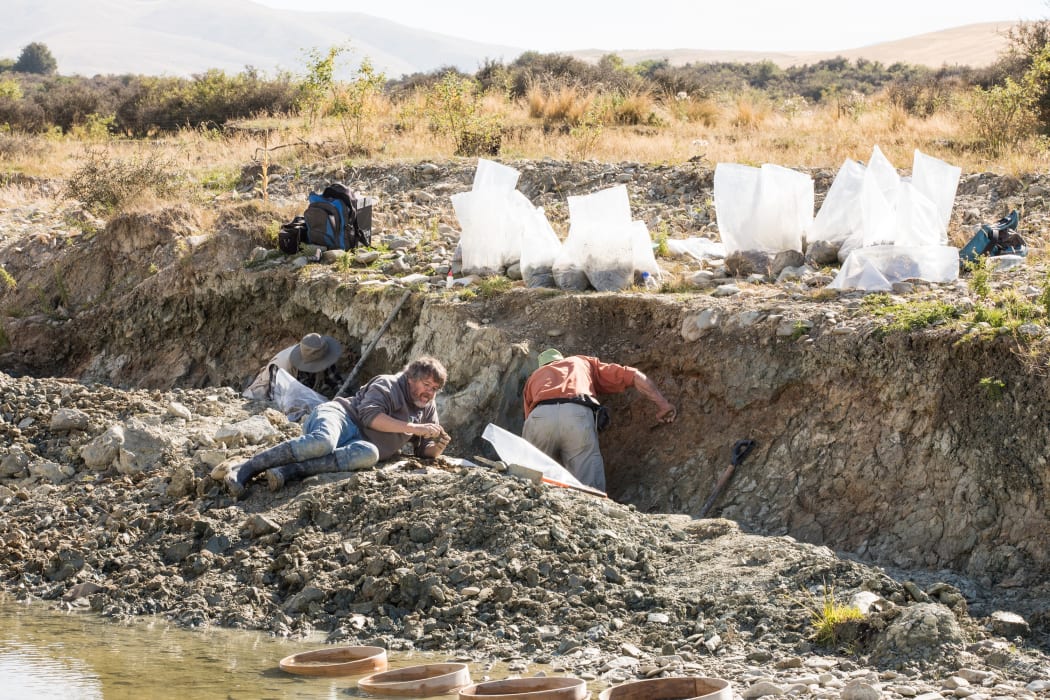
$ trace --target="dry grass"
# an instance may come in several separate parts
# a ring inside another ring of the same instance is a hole
[[[547,125],[560,123],[574,126],[581,123],[594,106],[597,97],[594,93],[584,92],[573,86],[564,85],[549,89],[534,85],[527,94],[528,116],[540,120]]]
[[[866,161],[877,144],[897,168],[910,168],[915,148],[963,168],[964,172],[992,171],[1007,175],[1043,171],[1050,165],[1046,149],[1034,139],[995,158],[971,147],[965,119],[959,112],[945,110],[925,119],[912,116],[881,99],[854,100],[846,110],[839,105],[813,106],[795,102],[779,106],[759,96],[745,96],[719,101],[669,97],[660,101],[648,95],[622,96],[610,102],[620,110],[608,114],[598,102],[612,99],[569,87],[535,89],[522,102],[511,102],[494,93],[479,97],[479,113],[499,116],[504,130],[501,158],[570,158],[576,155],[608,162],[682,163],[700,155],[708,162],[771,163],[800,168],[838,168],[846,158]],[[349,148],[339,121],[327,119],[313,124],[298,116],[241,124],[223,133],[188,129],[146,142],[114,139],[90,147],[106,149],[112,159],[128,159],[154,151],[194,176],[219,182],[266,156],[271,164],[291,167],[330,159],[341,163],[453,157],[456,140],[431,128],[420,96],[394,104],[383,98],[375,106],[375,118],[363,126],[367,149]],[[63,178],[75,170],[89,145],[70,136],[7,136],[7,148],[0,148],[0,171],[32,177]],[[596,114],[601,121],[588,131],[571,126],[591,123]],[[8,192],[2,199],[21,199],[26,193]]]

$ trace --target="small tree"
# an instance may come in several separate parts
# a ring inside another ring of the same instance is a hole
[[[354,140],[361,140],[363,122],[376,112],[376,100],[381,94],[386,81],[385,75],[381,72],[376,72],[371,62],[366,57],[361,62],[355,79],[347,83],[332,83],[332,111],[339,119],[348,145]]]
[[[46,45],[39,42],[33,42],[23,48],[19,57],[13,67],[13,71],[49,75],[57,72],[57,62]]]
[[[465,156],[498,155],[502,139],[502,117],[497,114],[487,114],[483,113],[478,81],[469,77],[462,76],[453,70],[448,70],[439,82],[426,91],[424,109],[432,130],[441,134],[451,136],[456,142],[456,155]]]
[[[301,111],[306,111],[308,115],[308,121],[312,124],[323,117],[334,85],[336,64],[338,57],[348,49],[344,46],[332,46],[325,54],[315,48],[310,50],[307,55],[306,66],[307,71],[300,85],[300,94],[299,107]]]
[[[1033,97],[1025,86],[1007,77],[1002,85],[996,85],[986,90],[980,87],[974,87],[968,95],[964,104],[969,116],[971,132],[979,146],[994,154],[1001,154],[1008,148],[1016,145],[1032,133],[1034,117],[1033,112]]]

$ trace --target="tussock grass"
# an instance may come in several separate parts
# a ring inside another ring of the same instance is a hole
[[[659,96],[641,92],[602,95],[569,85],[535,86],[521,100],[511,100],[496,90],[470,96],[471,124],[502,135],[499,157],[533,159],[586,157],[606,162],[681,163],[702,155],[706,162],[773,163],[795,168],[838,168],[846,158],[866,161],[877,144],[896,167],[909,168],[915,149],[962,167],[965,172],[989,171],[1013,175],[1044,171],[1050,166],[1050,156],[1044,142],[1035,136],[997,155],[977,147],[969,115],[961,106],[945,107],[926,117],[914,116],[884,96],[868,97],[845,105],[832,101],[812,106],[799,99],[775,103],[759,94],[698,97],[673,95]],[[147,143],[111,135],[104,143],[53,133],[36,136],[0,134],[0,165],[4,171],[33,177],[68,178],[81,160],[86,147],[103,149],[113,162],[133,162],[148,151],[175,164],[203,189],[211,189],[252,163],[295,169],[305,163],[324,161],[354,163],[455,157],[460,134],[433,128],[434,108],[422,88],[394,99],[382,94],[369,97],[368,117],[353,144],[348,144],[344,124],[332,117],[309,119],[304,115],[239,121],[223,131],[188,129],[156,136]],[[0,196],[20,198],[21,194],[9,193]]]

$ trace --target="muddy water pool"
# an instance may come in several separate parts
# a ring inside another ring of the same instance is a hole
[[[289,641],[254,632],[222,629],[184,630],[161,619],[137,621],[130,624],[115,623],[84,612],[62,612],[40,603],[24,604],[0,596],[0,697],[4,700],[153,700],[177,698],[200,700],[304,700],[366,697],[356,687],[357,675],[330,679],[291,675],[280,670],[277,663],[285,656],[325,647],[323,640]],[[448,661],[444,656],[390,652],[390,668]],[[508,677],[507,669],[469,664],[474,682]]]

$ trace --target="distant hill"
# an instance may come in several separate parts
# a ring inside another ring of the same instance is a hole
[[[679,66],[688,63],[719,62],[759,62],[768,60],[781,67],[810,64],[839,56],[852,60],[862,58],[888,65],[898,62],[939,68],[945,65],[967,65],[973,67],[984,67],[992,64],[1007,45],[1006,31],[1015,24],[1011,22],[973,24],[858,48],[819,52],[767,52],[682,49],[623,50],[614,52],[630,65],[643,61],[666,59],[673,65]],[[574,56],[594,63],[610,51],[591,49],[569,52]]]
[[[414,28],[361,13],[345,12],[311,12],[280,10],[244,0],[3,0],[3,30],[0,34],[0,57],[16,58],[23,47],[33,41],[45,43],[56,58],[60,75],[133,74],[188,76],[214,67],[235,74],[250,65],[272,76],[278,69],[301,71],[305,65],[303,49],[325,49],[348,41],[353,52],[347,61],[355,66],[365,57],[391,78],[450,65],[473,74],[486,58],[511,61],[525,49],[471,41]]]
[[[61,75],[132,74],[188,76],[214,67],[234,74],[251,66],[270,76],[283,69],[301,73],[305,66],[304,49],[322,49],[348,42],[353,51],[344,63],[348,70],[367,57],[390,78],[452,66],[472,74],[488,59],[510,62],[527,49],[471,41],[414,28],[361,13],[278,10],[246,0],[4,0],[4,29],[0,34],[0,57],[14,59],[29,42],[44,42],[56,58]],[[780,53],[686,49],[623,50],[615,52],[630,64],[643,60],[668,58],[676,66],[689,62],[770,60],[781,66],[814,62],[835,56],[862,57],[888,64],[899,61],[938,67],[944,64],[989,65],[1006,43],[1003,33],[1011,24],[987,22],[855,49],[815,53]],[[593,62],[610,51],[582,50],[565,52]]]

